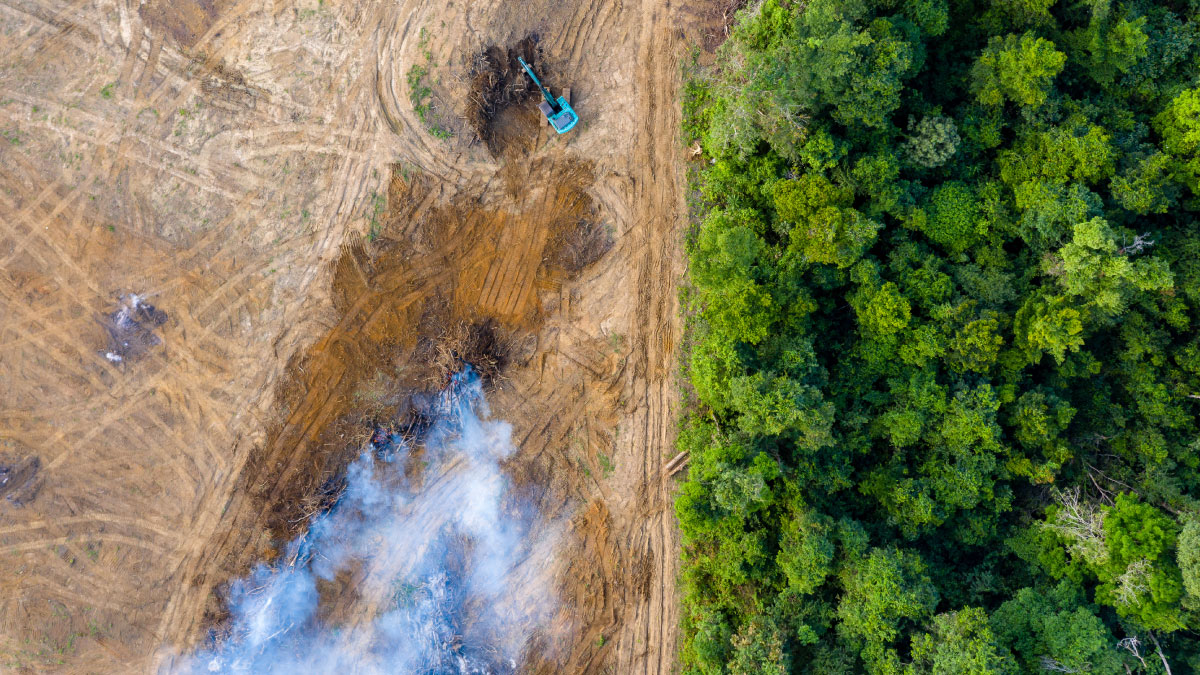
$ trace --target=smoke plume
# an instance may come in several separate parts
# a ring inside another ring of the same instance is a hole
[[[327,673],[502,673],[515,671],[528,636],[548,619],[555,600],[540,578],[553,552],[554,538],[532,510],[512,493],[499,464],[514,452],[509,424],[489,419],[479,379],[467,368],[432,402],[433,422],[421,443],[410,446],[395,436],[364,451],[349,469],[346,488],[336,505],[312,521],[306,534],[294,541],[274,565],[260,565],[250,576],[235,583],[230,592],[231,631],[225,639],[184,659],[176,672]],[[355,580],[353,605],[335,621],[321,619],[318,610],[318,580],[333,580],[340,574]]]

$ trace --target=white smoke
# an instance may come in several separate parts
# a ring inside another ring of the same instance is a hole
[[[175,672],[320,673],[485,673],[514,672],[530,635],[550,618],[555,600],[536,568],[549,565],[556,538],[512,492],[499,464],[514,452],[509,424],[490,419],[478,378],[468,368],[436,400],[434,422],[418,451],[393,438],[387,450],[367,449],[350,467],[345,491],[335,506],[312,522],[306,534],[292,543],[274,566],[263,565],[233,585],[230,593],[231,633],[224,640],[181,660]],[[334,626],[318,618],[318,582],[348,572],[356,582],[352,617]],[[411,473],[420,476],[413,485],[405,477]],[[544,531],[532,542],[534,528]]]

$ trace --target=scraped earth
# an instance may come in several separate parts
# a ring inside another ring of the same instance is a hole
[[[380,421],[412,392],[437,387],[458,358],[497,357],[490,404],[495,416],[512,422],[520,453],[507,467],[513,482],[540,485],[543,514],[568,523],[553,580],[562,608],[526,650],[524,669],[533,672],[673,673],[677,623],[674,582],[679,547],[663,468],[671,456],[676,400],[677,282],[684,215],[676,97],[681,59],[698,26],[667,2],[317,2],[0,0],[0,383],[0,668],[20,672],[144,672],[170,668],[178,654],[220,632],[227,583],[278,554],[283,543],[337,495],[340,470]],[[539,70],[554,88],[569,87],[582,121],[569,136],[555,137],[523,95],[490,111],[484,135],[477,120],[479,56],[507,52],[526,38],[535,40]],[[322,589],[332,613],[352,614],[352,588]],[[424,68],[429,98],[414,101],[413,66]]]

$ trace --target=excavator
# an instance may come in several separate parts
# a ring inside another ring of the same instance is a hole
[[[539,80],[531,68],[522,58],[518,56],[518,60],[540,91],[545,101],[539,103],[539,108],[550,124],[558,134],[563,134],[572,129],[578,123],[578,117],[566,97],[561,96],[555,99],[550,92]]]

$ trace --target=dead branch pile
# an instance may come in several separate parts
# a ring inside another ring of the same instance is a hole
[[[473,323],[458,322],[449,326],[434,342],[432,355],[433,371],[430,384],[436,388],[446,387],[454,374],[462,370],[465,365],[471,366],[486,385],[493,384],[507,363],[511,349],[509,342],[501,333],[498,324],[492,318]]]
[[[541,62],[536,35],[529,35],[505,50],[492,45],[475,56],[470,73],[470,87],[466,118],[470,126],[493,154],[497,153],[493,121],[502,110],[511,106],[529,103],[539,96],[537,88],[524,72],[517,58],[523,58],[540,75]]]

